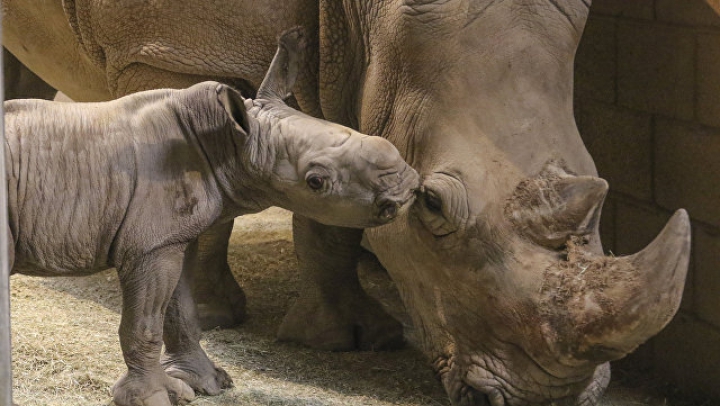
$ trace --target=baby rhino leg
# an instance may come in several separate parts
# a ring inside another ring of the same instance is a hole
[[[118,270],[123,296],[123,309],[119,332],[122,351],[128,370],[114,386],[112,392],[115,403],[119,406],[168,406],[188,403],[194,396],[193,390],[181,380],[168,376],[160,365],[160,353],[163,342],[163,316],[180,276],[183,264],[184,246],[169,246],[157,250],[138,259],[131,264],[123,264]]]
[[[191,294],[187,272],[183,271],[181,278],[174,292],[165,315],[165,320],[163,334],[166,350],[161,363],[168,375],[182,380],[192,387],[197,392],[207,395],[217,395],[224,389],[232,387],[233,383],[231,378],[222,368],[216,367],[206,354],[199,344],[201,332],[197,320],[196,306]],[[192,243],[188,250],[188,255],[192,255],[197,248],[197,243]]]
[[[192,289],[192,294],[197,304],[199,322],[202,329],[207,330],[218,327],[227,328],[235,326],[245,320],[245,294],[234,278],[227,262],[228,244],[233,225],[233,221],[215,226],[209,229],[198,238],[197,248],[190,258],[188,269],[188,282]]]

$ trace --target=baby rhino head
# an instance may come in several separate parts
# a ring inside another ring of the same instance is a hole
[[[281,35],[277,52],[254,100],[245,100],[234,89],[221,85],[217,87],[218,100],[235,123],[237,129],[250,133],[250,138],[257,137],[252,154],[253,166],[260,172],[264,188],[270,186],[268,199],[271,204],[282,207],[325,224],[349,227],[362,228],[384,224],[395,218],[401,210],[409,205],[419,184],[419,176],[403,159],[397,149],[385,139],[366,135],[340,125],[306,115],[286,105],[283,99],[289,95],[297,76],[305,42],[302,30],[293,29]]]
[[[361,134],[348,128],[300,114],[296,112],[282,119],[279,127],[286,149],[276,156],[272,177],[273,188],[283,194],[286,208],[326,224],[354,227],[368,227],[384,224],[395,218],[413,199],[415,189],[419,187],[419,176],[403,159],[395,147],[383,138]]]

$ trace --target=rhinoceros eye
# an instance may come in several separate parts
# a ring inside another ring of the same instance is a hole
[[[468,211],[466,193],[464,186],[457,177],[446,173],[436,172],[426,177],[418,196],[418,203],[414,207],[415,216],[435,237],[441,237],[456,232],[468,217]]]
[[[322,177],[318,175],[310,175],[306,180],[307,183],[309,187],[313,190],[317,191],[322,190],[325,184],[325,179]]]
[[[441,198],[432,191],[427,191],[424,195],[424,203],[426,208],[430,211],[438,214],[442,214],[442,202]]]

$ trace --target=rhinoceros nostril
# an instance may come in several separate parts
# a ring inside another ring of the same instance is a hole
[[[393,218],[397,215],[398,211],[398,203],[390,201],[388,201],[380,204],[380,218],[389,220]]]

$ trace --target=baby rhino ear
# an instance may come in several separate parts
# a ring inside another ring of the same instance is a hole
[[[277,100],[281,101],[289,96],[297,78],[302,63],[307,42],[305,31],[302,27],[295,27],[282,33],[278,40],[278,48],[263,81],[258,89],[256,98],[260,99]]]
[[[219,84],[216,88],[219,103],[221,104],[227,113],[229,118],[235,123],[237,127],[246,133],[249,133],[249,126],[247,112],[244,104],[244,100],[239,92],[224,84]]]

